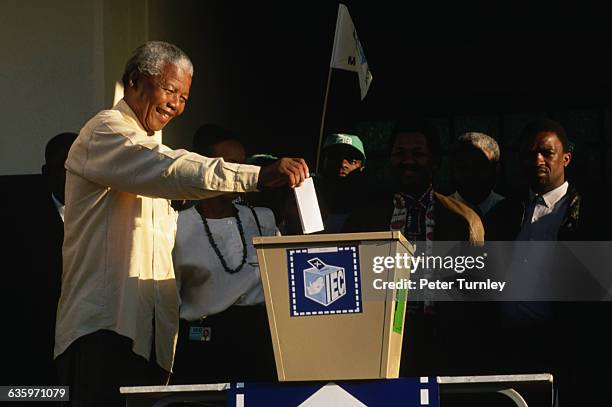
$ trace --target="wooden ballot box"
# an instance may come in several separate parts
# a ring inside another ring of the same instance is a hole
[[[253,241],[258,257],[279,381],[297,381],[398,378],[406,297],[406,289],[397,289],[388,283],[409,281],[409,270],[390,263],[381,264],[381,259],[414,254],[414,247],[398,232],[385,232],[269,237],[255,237]]]

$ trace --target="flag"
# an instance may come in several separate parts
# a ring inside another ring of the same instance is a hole
[[[361,96],[361,101],[365,98],[372,80],[372,76],[355,28],[346,6],[340,3],[338,13],[330,67],[340,69],[357,72],[358,73]]]

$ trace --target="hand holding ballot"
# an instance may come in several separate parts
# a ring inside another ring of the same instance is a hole
[[[317,232],[324,230],[324,226],[321,214],[317,196],[313,181],[313,179],[309,177],[300,185],[293,189],[300,219],[303,233],[306,234]]]
[[[279,187],[287,184],[292,187],[295,187],[301,184],[309,175],[309,169],[304,159],[300,158],[282,158],[274,163],[267,166],[262,167],[259,174],[258,189],[274,187]]]

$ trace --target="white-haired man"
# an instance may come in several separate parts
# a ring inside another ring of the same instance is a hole
[[[303,159],[284,158],[266,167],[233,164],[218,158],[208,158],[183,150],[172,150],[162,144],[160,130],[173,119],[183,113],[189,94],[194,69],[187,55],[174,45],[163,42],[149,42],[136,49],[126,65],[122,79],[126,96],[111,109],[100,112],[85,124],[69,153],[67,161],[64,255],[62,288],[57,317],[55,354],[62,383],[69,386],[73,406],[116,406],[125,405],[119,393],[119,386],[165,383],[172,368],[178,325],[179,304],[171,256],[176,228],[176,215],[170,205],[170,199],[202,199],[229,192],[243,192],[265,187],[300,184],[307,176],[308,168]]]
[[[471,207],[483,218],[488,211],[504,198],[500,195],[493,191],[499,170],[500,149],[495,139],[483,133],[473,132],[468,132],[461,135],[456,141],[453,149],[451,178],[456,191],[450,196]]]

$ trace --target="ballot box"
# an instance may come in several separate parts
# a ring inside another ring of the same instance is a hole
[[[395,282],[408,282],[410,270],[389,260],[382,266],[384,259],[414,254],[414,247],[397,231],[384,232],[268,237],[254,237],[253,241],[258,257],[279,381],[301,381],[398,378],[407,291]]]

